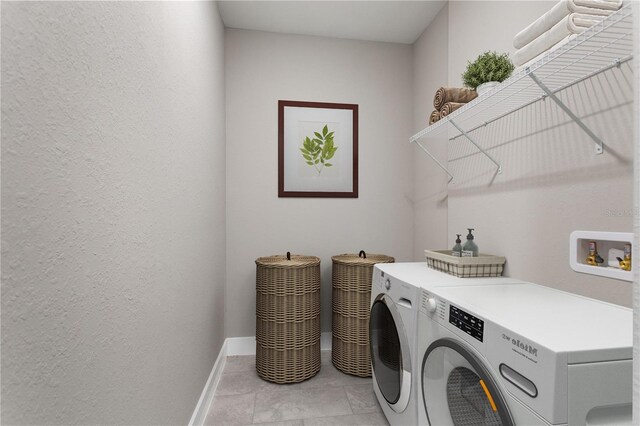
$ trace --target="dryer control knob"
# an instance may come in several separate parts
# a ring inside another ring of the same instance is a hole
[[[385,284],[385,286],[386,290],[390,290],[391,286],[391,283],[389,279],[386,279]]]
[[[437,306],[436,300],[434,298],[430,298],[426,300],[426,308],[429,313],[433,313],[436,312]]]

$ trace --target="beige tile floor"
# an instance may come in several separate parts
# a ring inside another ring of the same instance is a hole
[[[317,375],[310,379],[301,383],[288,385],[277,385],[260,379],[255,370],[255,356],[236,356],[228,357],[212,405],[205,421],[206,425],[248,425],[252,424],[294,426],[337,425],[388,425],[374,394],[371,378],[360,378],[342,373],[332,365],[330,351],[323,351],[321,369]]]

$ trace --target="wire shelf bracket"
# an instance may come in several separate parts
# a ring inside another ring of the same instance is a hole
[[[589,136],[595,143],[595,150],[596,154],[602,154],[604,150],[604,144],[602,140],[576,115],[556,96],[554,92],[549,89],[534,73],[529,71],[528,74],[531,79],[545,92],[546,96],[550,98]]]
[[[483,154],[497,166],[497,173],[500,174],[502,173],[502,168],[500,164],[489,154],[482,148],[471,138],[467,132],[466,132],[451,119],[450,122],[457,130]]]
[[[454,177],[446,167],[430,152],[417,140],[412,140],[415,144],[431,158],[449,177],[447,184],[451,183],[453,181]]]

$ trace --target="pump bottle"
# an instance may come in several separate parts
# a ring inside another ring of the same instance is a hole
[[[472,232],[475,228],[467,228],[469,232],[467,236],[467,240],[462,248],[462,257],[478,257],[478,246],[474,242],[474,237]]]
[[[455,241],[456,244],[453,246],[452,251],[452,255],[456,257],[461,257],[462,253],[462,249],[461,240],[460,238],[461,234],[455,234],[457,235],[457,239]]]

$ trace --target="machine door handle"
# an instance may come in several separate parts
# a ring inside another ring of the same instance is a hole
[[[531,397],[536,398],[538,394],[537,388],[533,382],[525,377],[524,376],[505,364],[500,364],[499,369],[502,376],[508,381],[525,393]]]
[[[408,299],[404,298],[400,298],[397,303],[398,303],[398,305],[402,306],[408,309],[411,309],[412,307],[412,302]]]

